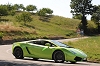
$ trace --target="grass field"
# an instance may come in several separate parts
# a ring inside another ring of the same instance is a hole
[[[71,41],[67,43],[69,45],[82,50],[83,51],[88,55],[88,61],[97,62],[99,62],[100,64],[100,36],[95,36],[93,37],[92,37],[84,39],[79,39],[81,40],[71,42]]]
[[[36,15],[32,15],[31,18],[32,16],[33,21],[25,23],[27,24],[25,25],[24,26],[24,22],[16,22],[15,16],[4,16],[0,19],[6,19],[10,21],[4,21],[0,22],[0,28],[1,26],[0,31],[1,32],[3,32],[4,33],[3,38],[4,40],[11,39],[17,39],[22,38],[31,39],[42,38],[57,37],[63,37],[67,38],[76,37],[76,28],[80,22],[80,20],[67,18],[62,17],[58,16],[53,16],[50,18],[48,19],[50,19],[49,22],[46,22],[39,20],[40,17]]]

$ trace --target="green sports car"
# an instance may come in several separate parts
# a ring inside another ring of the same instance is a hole
[[[87,59],[87,55],[82,51],[78,49],[76,49],[60,42],[56,40],[49,40],[43,39],[39,39],[37,40],[33,40],[27,41],[17,42],[13,43],[12,50],[12,52],[15,57],[15,58],[19,59],[23,59],[25,57],[30,57],[34,59],[34,60],[43,59],[50,59],[55,61],[56,62],[64,63],[62,62],[67,61],[68,61],[72,63],[76,63],[78,61],[86,61]]]

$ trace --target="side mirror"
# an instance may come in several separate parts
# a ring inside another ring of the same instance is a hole
[[[44,45],[50,47],[50,45],[51,44],[47,43]]]

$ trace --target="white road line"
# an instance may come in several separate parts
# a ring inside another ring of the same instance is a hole
[[[8,53],[10,53],[11,49],[9,49],[5,51]]]

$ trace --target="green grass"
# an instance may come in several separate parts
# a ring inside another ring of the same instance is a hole
[[[92,37],[84,39],[81,39],[77,41],[69,42],[68,41],[68,45],[69,45],[82,50],[88,55],[88,61],[96,62],[100,62],[100,36],[95,36],[97,37]]]
[[[76,27],[77,27],[80,21],[81,20],[66,18],[58,16],[52,16],[49,21],[50,22],[44,22],[38,19],[40,18],[40,17],[36,15],[33,15],[31,16],[33,20],[32,22],[27,22],[25,26],[23,22],[16,22],[15,16],[5,16],[1,18],[5,19],[9,19],[9,21],[5,22],[0,22],[0,28],[1,26],[0,31],[3,32],[4,32],[4,37],[2,37],[6,40],[7,37],[10,37],[7,39],[11,39],[24,38],[30,38],[30,39],[45,37],[45,38],[48,37],[46,38],[53,37],[60,37],[58,36],[66,38],[76,37],[76,33],[75,30],[76,32]]]

